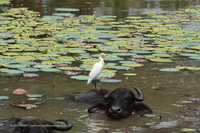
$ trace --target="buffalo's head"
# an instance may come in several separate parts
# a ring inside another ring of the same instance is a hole
[[[55,121],[61,121],[68,125],[66,126],[58,126],[54,125],[51,121],[43,120],[45,119],[29,118],[22,119],[20,118],[12,117],[6,124],[1,127],[0,126],[0,130],[9,131],[7,132],[24,133],[55,133],[54,129],[55,130],[60,131],[66,131],[70,130],[73,126],[73,124],[70,120],[64,119],[58,119]]]
[[[96,103],[95,105],[91,106],[88,110],[89,113],[104,113],[108,115],[108,117],[115,119],[119,119],[127,117],[131,115],[132,114],[132,110],[135,114],[143,115],[144,114],[148,114],[152,113],[152,111],[146,104],[142,103],[138,103],[134,102],[136,101],[140,102],[144,100],[144,96],[142,92],[139,89],[135,88],[134,88],[137,92],[138,96],[135,95],[131,90],[124,88],[118,88],[113,91],[108,93],[104,96],[105,98],[105,102]]]

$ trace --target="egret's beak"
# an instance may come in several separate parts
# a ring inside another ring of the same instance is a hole
[[[110,56],[108,54],[104,54],[104,56]]]

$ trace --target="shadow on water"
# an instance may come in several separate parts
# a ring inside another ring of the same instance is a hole
[[[194,77],[194,71],[182,70],[179,72],[160,72],[158,69],[172,67],[179,65],[186,66],[199,66],[198,62],[194,60],[190,60],[185,57],[174,57],[173,62],[171,63],[158,63],[146,62],[144,67],[133,70],[129,70],[129,72],[134,71],[138,76],[128,77],[122,75],[125,71],[119,71],[116,76],[116,79],[122,79],[121,83],[110,84],[97,82],[97,87],[107,89],[110,91],[120,87],[128,88],[135,92],[132,87],[138,87],[144,94],[145,98],[144,103],[150,106],[154,113],[155,117],[143,117],[135,115],[134,114],[125,119],[119,120],[113,120],[102,114],[88,114],[87,110],[90,106],[68,98],[68,95],[73,95],[79,92],[85,92],[94,88],[92,84],[87,85],[85,81],[74,80],[64,74],[54,73],[38,73],[40,76],[36,78],[27,78],[20,76],[15,76],[11,77],[7,76],[3,77],[0,81],[0,95],[9,96],[9,100],[0,100],[0,122],[11,118],[13,114],[17,117],[34,117],[47,119],[53,122],[55,119],[62,118],[66,118],[70,120],[74,123],[74,127],[68,132],[105,132],[120,131],[124,132],[139,131],[146,132],[179,131],[183,128],[187,128],[191,127],[198,129],[200,123],[199,116],[200,111],[198,102],[191,104],[180,103],[189,98],[200,98],[199,89],[200,75],[198,74]],[[175,10],[196,4],[199,4],[199,1],[192,0],[174,0],[170,1],[162,0],[150,0],[152,1],[144,0],[139,1],[133,0],[118,1],[102,0],[89,1],[64,0],[49,1],[43,0],[39,1],[13,0],[11,2],[14,7],[21,7],[22,5],[32,10],[40,12],[43,15],[48,15],[54,13],[54,8],[61,7],[67,7],[78,8],[81,10],[75,15],[86,14],[93,14],[95,10],[96,16],[105,15],[116,15],[118,19],[122,19],[129,15],[135,15],[142,11],[151,10]],[[27,97],[12,94],[12,91],[18,88],[21,88],[33,93],[45,95],[45,98],[41,98],[42,103],[37,105],[39,107],[29,110],[9,106],[10,103],[17,103],[22,101]],[[170,122],[160,125],[161,130],[157,130],[159,126],[154,124],[158,124],[162,122]],[[166,126],[167,128],[169,124],[171,128],[167,129],[162,129]]]

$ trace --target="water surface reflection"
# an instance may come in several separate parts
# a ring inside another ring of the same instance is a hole
[[[200,4],[200,2],[195,0],[122,0],[71,0],[33,0],[29,1],[25,0],[12,0],[11,2],[14,8],[15,7],[19,7],[23,6],[25,7],[29,7],[30,10],[33,10],[41,13],[42,17],[44,15],[50,15],[55,12],[57,12],[53,9],[58,8],[76,8],[80,9],[80,12],[77,12],[76,15],[90,15],[95,14],[96,16],[105,15],[112,15],[117,16],[118,19],[122,19],[128,16],[134,15],[138,15],[141,12],[152,10],[151,11],[155,10],[158,11],[162,10],[169,11],[177,10],[180,8],[184,8],[188,6],[192,6]]]

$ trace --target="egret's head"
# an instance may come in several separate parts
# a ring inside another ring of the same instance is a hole
[[[101,53],[99,57],[105,58],[103,57],[108,56],[106,54],[102,53]]]

